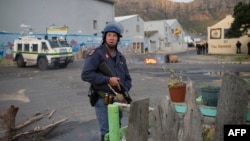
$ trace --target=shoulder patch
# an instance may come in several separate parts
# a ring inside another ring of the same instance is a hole
[[[93,55],[95,51],[94,49],[93,49],[89,51],[88,55]]]

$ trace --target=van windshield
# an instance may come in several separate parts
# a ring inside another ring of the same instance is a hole
[[[60,46],[57,41],[58,40],[49,40],[50,46],[53,48],[61,47]]]
[[[60,45],[63,47],[69,47],[69,45],[66,40],[59,40]]]

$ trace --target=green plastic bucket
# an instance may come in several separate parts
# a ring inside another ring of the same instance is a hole
[[[212,88],[206,87],[208,88],[201,88],[201,93],[204,106],[205,105],[210,106],[215,106],[216,108],[218,101],[218,97],[220,92],[220,88],[219,86],[217,87],[213,86]]]

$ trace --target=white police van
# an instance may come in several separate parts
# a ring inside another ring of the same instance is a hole
[[[25,67],[27,63],[37,65],[40,70],[47,70],[50,65],[54,66],[58,66],[62,68],[67,68],[68,64],[73,62],[74,60],[72,49],[65,39],[59,39],[56,37],[52,37],[52,39],[47,39],[47,37],[44,39],[38,38],[34,36],[24,36],[14,40],[13,57],[13,61],[16,61],[18,67]]]

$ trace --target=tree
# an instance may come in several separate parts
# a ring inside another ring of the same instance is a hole
[[[247,33],[247,32],[250,27],[250,3],[246,4],[248,3],[239,2],[234,8],[234,15],[233,13],[234,20],[231,26],[226,35],[227,37],[232,38],[239,37]]]

